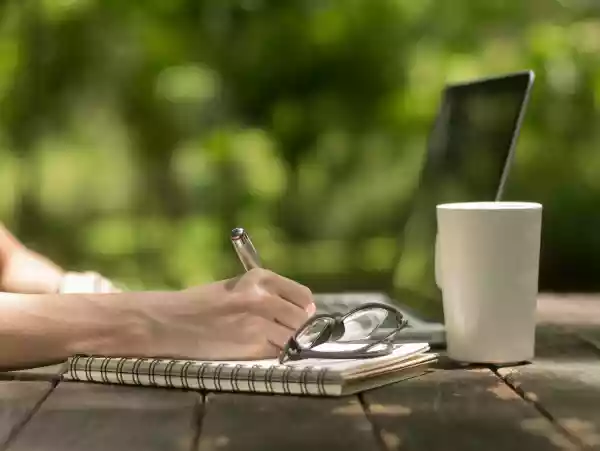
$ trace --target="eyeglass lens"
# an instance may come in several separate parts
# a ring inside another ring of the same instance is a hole
[[[344,332],[342,336],[338,338],[338,341],[349,341],[367,338],[379,327],[383,324],[388,317],[390,313],[388,310],[380,308],[368,308],[370,309],[360,310],[355,312],[345,318],[343,322],[344,328]]]
[[[334,322],[331,318],[325,317],[323,318],[316,318],[315,320],[308,324],[296,334],[296,341],[299,346],[306,349],[311,348],[327,330],[327,328]]]
[[[390,314],[388,310],[381,308],[367,308],[369,309],[359,310],[347,316],[343,321],[343,328],[340,335],[333,337],[337,341],[348,341],[359,340],[367,338],[379,327],[383,324]],[[317,318],[298,332],[296,336],[296,341],[300,347],[306,349],[310,348],[319,342],[324,338],[330,338],[323,335],[328,332],[327,328],[333,325],[334,320],[328,317]]]

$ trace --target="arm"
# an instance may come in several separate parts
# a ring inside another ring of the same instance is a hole
[[[83,353],[113,355],[140,355],[149,351],[143,347],[148,343],[148,337],[151,331],[144,317],[143,307],[145,303],[151,304],[158,299],[166,299],[165,293],[142,292],[125,294],[28,294],[0,293],[0,369],[14,369],[47,365],[64,361],[73,354]]]
[[[253,270],[235,279],[219,281],[181,291],[163,292],[134,292],[94,294],[22,294],[0,293],[0,369],[5,370],[46,365],[61,362],[75,354],[203,359],[256,359],[276,356],[291,336],[315,310],[312,295],[306,287],[266,270]]]
[[[62,269],[48,259],[27,248],[0,223],[0,291],[18,293],[53,293],[57,291],[64,273]]]
[[[80,294],[58,295],[59,288],[84,293],[94,291],[117,291],[111,286],[96,287],[98,280],[104,285],[108,283],[101,276],[90,273],[68,273],[48,259],[25,246],[0,222],[0,368],[19,368],[43,365],[63,361],[71,354],[82,352],[115,352],[124,343],[141,343],[140,337],[134,338],[137,330],[132,314],[127,314],[127,305],[157,294],[141,293],[125,297],[107,298]]]
[[[48,294],[60,292],[67,293],[115,292],[120,291],[112,282],[96,272],[90,271],[82,272],[66,271],[45,257],[27,248],[0,223],[0,292],[39,294]]]

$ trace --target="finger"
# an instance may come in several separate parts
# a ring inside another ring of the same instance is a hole
[[[268,276],[263,283],[272,293],[280,296],[300,307],[307,312],[314,304],[314,300],[311,291],[305,286],[283,276],[277,274],[271,273],[269,278]]]
[[[268,297],[265,301],[260,304],[263,311],[259,314],[269,320],[273,320],[274,319],[294,332],[304,324],[309,317],[306,311],[294,304],[278,296],[273,295]]]
[[[269,342],[277,347],[279,351],[283,349],[293,335],[289,328],[274,322],[267,325],[267,338]]]
[[[269,322],[276,322],[288,329],[290,334],[295,333],[308,318],[307,313],[296,305],[278,296],[270,296],[262,298],[259,302],[251,304],[247,304],[256,315]]]

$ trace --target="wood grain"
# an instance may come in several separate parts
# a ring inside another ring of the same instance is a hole
[[[44,400],[53,387],[49,382],[32,382],[0,381],[0,444],[4,445],[27,421],[35,410]]]
[[[366,393],[362,395],[368,415],[387,450],[440,450],[449,451],[526,449],[531,450],[576,450],[578,446],[488,369],[458,370],[439,370],[424,376]]]
[[[13,451],[38,449],[63,451],[76,450],[110,450],[114,451],[149,450],[165,451],[172,450],[190,450],[196,440],[202,406],[202,397],[197,393],[176,390],[67,382],[59,384],[8,449]]]
[[[574,334],[560,327],[545,326],[538,328],[536,336],[536,357],[532,364],[517,367],[497,369],[499,374],[526,399],[543,411],[568,433],[585,446],[595,449],[600,449],[600,356],[597,349]]]
[[[539,297],[537,311],[538,323],[542,326],[555,326],[564,331],[569,331],[595,347],[600,354],[600,295],[596,294],[568,294],[558,295],[546,294]]]
[[[572,333],[578,336],[586,342],[593,346],[600,357],[600,327],[579,327],[577,328],[568,328]]]
[[[337,399],[331,398],[320,399],[282,396],[230,394],[215,394],[208,397],[206,414],[203,422],[198,451],[233,451],[237,450],[252,451],[340,450],[349,451],[355,450],[366,451],[380,449],[359,400],[355,397]]]
[[[544,293],[539,296],[537,306],[537,319],[539,324],[544,325],[579,326],[583,325],[600,327],[600,294],[560,294]]]

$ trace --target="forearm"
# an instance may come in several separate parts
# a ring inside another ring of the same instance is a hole
[[[6,369],[33,367],[62,362],[72,355],[80,353],[112,355],[117,356],[136,355],[146,351],[150,333],[143,312],[142,305],[146,302],[157,302],[165,297],[165,293],[141,292],[137,293],[48,295],[0,293],[0,367]]]

